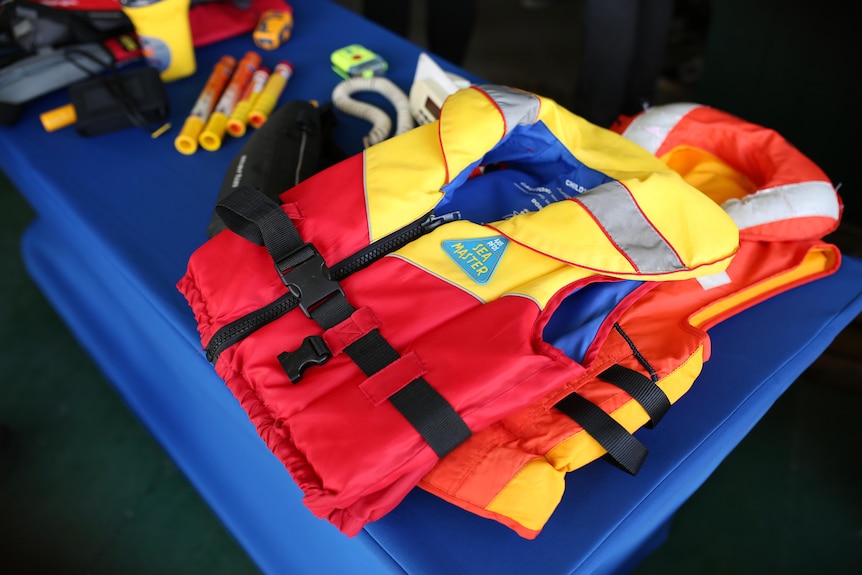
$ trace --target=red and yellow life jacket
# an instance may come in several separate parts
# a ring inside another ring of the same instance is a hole
[[[592,125],[539,96],[499,86],[470,87],[448,98],[437,121],[384,141],[301,182],[280,196],[280,205],[246,188],[228,196],[216,209],[228,227],[196,250],[178,287],[194,311],[207,354],[274,454],[281,460],[304,493],[306,506],[350,536],[394,507],[440,459],[472,435],[586,373],[585,350],[608,337],[609,322],[658,283],[714,274],[726,269],[738,247],[738,230],[726,214],[657,158],[619,135]],[[550,345],[544,334],[551,327],[560,345]]]
[[[467,510],[503,523],[527,539],[536,537],[560,501],[565,488],[564,475],[606,454],[606,445],[621,451],[617,459],[643,454],[628,434],[652,421],[689,389],[710,354],[707,328],[776,294],[835,272],[840,264],[840,250],[821,239],[839,226],[841,201],[824,172],[776,132],[753,124],[716,109],[694,104],[674,104],[654,107],[617,125],[623,135],[656,155],[730,215],[740,228],[740,250],[724,273],[678,282],[664,282],[639,299],[616,320],[610,336],[588,351],[588,373],[545,395],[541,400],[474,435],[440,461],[419,486]],[[642,405],[618,385],[640,379],[655,381],[668,397],[657,402],[647,396]],[[597,438],[585,430],[595,418],[606,427]],[[596,406],[615,420],[610,423],[594,412]],[[635,473],[639,459],[626,468]]]

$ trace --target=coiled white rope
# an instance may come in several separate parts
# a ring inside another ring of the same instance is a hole
[[[343,80],[333,90],[331,98],[334,106],[339,110],[347,114],[369,121],[373,125],[367,136],[363,137],[363,143],[366,148],[389,138],[392,127],[392,120],[387,112],[373,105],[355,99],[351,96],[356,92],[369,91],[379,93],[392,103],[396,112],[396,125],[395,136],[414,128],[414,122],[407,95],[390,80],[384,77],[376,76],[374,77],[360,77]]]

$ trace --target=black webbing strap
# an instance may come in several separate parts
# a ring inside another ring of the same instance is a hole
[[[669,399],[663,391],[653,380],[637,371],[631,369],[624,366],[615,364],[611,366],[598,375],[599,379],[617,386],[626,392],[641,405],[650,417],[650,421],[646,426],[651,428],[659,422],[671,406]]]
[[[216,211],[228,229],[248,240],[267,249],[284,284],[298,300],[298,305],[307,316],[315,320],[324,330],[333,327],[351,315],[354,310],[344,297],[338,282],[330,278],[324,259],[312,244],[304,242],[293,223],[277,202],[256,188],[245,186],[236,189],[221,200],[216,206]],[[314,364],[300,357],[294,364],[300,366]],[[294,352],[285,352],[282,364],[291,363],[287,356]],[[302,372],[294,367],[285,370],[295,375]],[[316,361],[325,356],[316,353]]]
[[[225,197],[215,208],[219,216],[231,231],[267,249],[282,280],[294,296],[299,299],[299,307],[324,329],[328,329],[344,320],[355,311],[345,299],[337,281],[330,278],[325,262],[312,244],[304,242],[290,219],[276,202],[257,189],[249,187],[241,187]]]
[[[340,323],[349,317],[354,313],[355,309],[347,300],[342,293],[342,292],[330,294],[332,295],[309,310],[309,316],[317,322],[324,330],[329,329]]]
[[[648,413],[650,420],[646,426],[650,428],[654,427],[669,409],[671,404],[665,393],[657,385],[659,376],[628,335],[618,323],[614,323],[613,328],[624,340],[632,351],[632,355],[645,370],[647,376],[621,366],[613,366],[598,376],[600,378],[619,387],[631,395]]]
[[[256,189],[241,186],[216,205],[216,211],[228,229],[257,244],[265,246],[275,263],[276,269],[290,292],[299,299],[299,308],[325,330],[329,329],[349,318],[355,311],[345,297],[338,282],[330,278],[324,261],[312,244],[304,242],[290,219],[275,201]],[[448,402],[422,377],[413,380],[388,399],[420,434],[440,458],[471,436],[470,429]],[[345,348],[345,352],[369,377],[401,357],[376,329]],[[329,358],[322,339],[306,338],[298,350],[279,354],[278,360],[292,382],[297,383],[308,366],[324,364]]]
[[[468,438],[471,434],[470,429],[448,402],[424,379],[424,378],[418,377],[388,398],[394,407],[403,415],[420,434],[439,457],[443,457]],[[375,328],[347,347],[345,351],[368,377],[400,358],[398,353]]]
[[[467,439],[473,433],[454,408],[423,377],[417,377],[387,399],[399,411],[424,439],[439,457],[443,457]],[[353,360],[366,376],[370,377],[396,361],[401,357],[397,350],[383,337],[377,329],[373,329],[344,348],[344,352]],[[320,315],[331,321],[335,317],[337,304],[332,304]]]
[[[611,463],[632,475],[636,475],[648,453],[647,448],[642,444],[620,424],[600,408],[588,400],[575,393],[571,393],[554,406],[575,421],[607,451],[606,457]]]
[[[244,185],[224,197],[215,207],[216,212],[230,230],[256,244],[265,246],[275,262],[282,261],[304,245],[303,241],[290,218],[284,213],[279,204],[259,190]]]
[[[472,432],[454,408],[423,378],[419,377],[410,382],[388,399],[416,430],[436,453],[441,458],[467,439]],[[373,329],[345,348],[345,352],[367,376],[373,375],[400,358],[400,354],[377,330]],[[355,310],[340,292],[312,309],[309,315],[325,329],[336,325],[350,316]]]

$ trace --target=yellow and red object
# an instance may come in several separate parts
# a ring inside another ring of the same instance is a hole
[[[234,108],[242,96],[254,73],[261,64],[261,56],[253,51],[248,51],[239,62],[230,81],[221,96],[198,139],[200,146],[209,151],[215,151],[219,149],[223,140],[229,118]]]
[[[229,55],[224,55],[216,64],[189,115],[185,121],[180,133],[175,140],[175,147],[181,154],[192,155],[198,148],[198,139],[216,103],[229,81],[236,67],[236,59]]]
[[[260,128],[272,112],[275,107],[277,102],[293,73],[293,65],[289,62],[283,60],[274,69],[266,83],[265,87],[249,113],[248,118],[248,123],[255,128]]]
[[[254,73],[251,81],[248,85],[242,97],[235,107],[227,123],[227,131],[231,136],[240,137],[245,134],[248,121],[249,114],[265,87],[270,75],[269,69],[265,67],[260,67]]]

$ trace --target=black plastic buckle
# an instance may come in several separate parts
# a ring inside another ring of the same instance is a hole
[[[275,267],[285,285],[298,300],[298,304],[307,317],[311,318],[311,312],[313,308],[336,294],[343,294],[340,284],[329,277],[328,270],[323,258],[312,244],[306,243],[289,255],[275,263]]]
[[[295,384],[301,380],[303,372],[309,367],[316,365],[321,365],[330,359],[332,355],[321,336],[307,336],[303,341],[299,348],[292,352],[283,352],[278,355],[278,360],[291,382]]]

